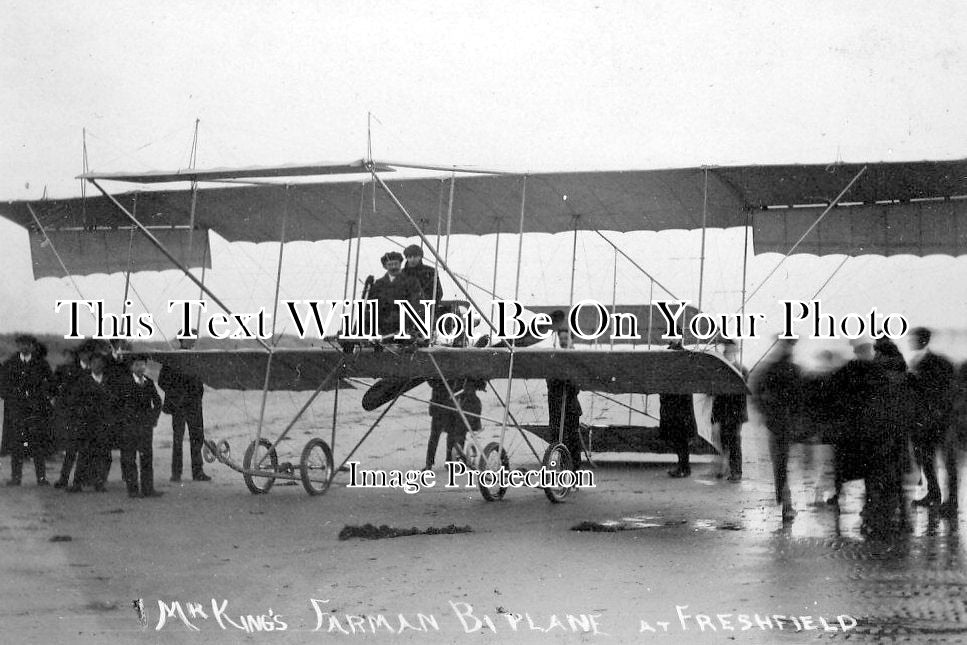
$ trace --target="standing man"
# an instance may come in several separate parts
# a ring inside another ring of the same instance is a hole
[[[562,442],[569,452],[571,457],[573,470],[579,470],[582,465],[582,444],[580,436],[580,418],[583,412],[578,397],[580,391],[574,383],[568,380],[552,379],[546,379],[549,420],[549,427],[555,444],[557,437],[562,437]],[[570,349],[573,344],[568,328],[557,329],[557,336],[559,347],[563,349]]]
[[[38,350],[38,343],[33,336],[19,335],[14,339],[18,352],[0,366],[0,395],[4,400],[4,407],[10,411],[4,418],[11,426],[5,429],[10,435],[11,479],[7,481],[7,486],[20,486],[22,477],[23,460],[29,455],[33,461],[38,486],[47,486],[45,459],[49,443],[50,425],[49,416],[49,390],[51,383],[51,371],[47,362]]]
[[[197,376],[186,374],[164,364],[159,375],[159,386],[166,393],[162,411],[171,415],[173,435],[171,477],[171,481],[177,482],[181,480],[183,465],[183,442],[186,425],[188,430],[192,477],[196,481],[210,481],[211,479],[203,470],[201,451],[204,440],[204,429],[202,399],[204,392],[203,382]],[[179,338],[180,348],[186,351],[192,349],[195,343],[195,338]],[[191,336],[197,336],[197,331],[192,329]]]
[[[129,497],[160,497],[162,493],[154,489],[153,478],[153,430],[161,413],[162,401],[156,390],[154,382],[145,374],[147,362],[144,356],[137,355],[132,358],[130,375],[119,384],[119,391],[122,408],[121,451],[121,461],[122,475],[127,487]]]
[[[668,476],[675,478],[684,478],[691,475],[689,445],[691,438],[698,433],[694,416],[693,399],[692,394],[659,394],[660,434],[672,443],[677,457],[677,463],[676,467],[668,471]],[[668,348],[674,351],[685,351],[681,342],[672,342]]]
[[[116,407],[115,389],[110,387],[105,372],[106,359],[102,353],[94,352],[90,358],[90,372],[83,372],[75,382],[71,395],[71,409],[74,416],[74,432],[77,460],[73,483],[66,491],[74,493],[80,492],[85,485],[92,485],[95,491],[102,492],[106,490],[105,483],[110,464],[109,432],[112,421],[108,413]]]
[[[952,414],[950,427],[944,445],[945,466],[947,471],[948,493],[947,500],[941,505],[940,514],[949,518],[956,518],[958,510],[958,486],[959,482],[958,471],[959,454],[967,443],[967,383],[967,363],[962,363],[956,374],[952,391]]]
[[[788,483],[788,456],[790,443],[793,437],[794,423],[801,410],[802,382],[800,369],[791,359],[796,340],[779,338],[777,342],[777,349],[755,381],[754,392],[756,403],[764,418],[770,437],[770,451],[772,456],[777,503],[781,505],[782,518],[784,522],[793,520],[795,515]]]
[[[730,473],[728,477],[728,481],[740,481],[742,477],[741,427],[748,420],[746,394],[740,393],[717,395],[714,399],[711,418],[712,423],[720,422],[722,448],[728,455]],[[749,373],[738,361],[736,343],[730,339],[723,339],[722,344],[725,358],[742,373],[743,379],[747,379]]]
[[[932,352],[928,348],[931,337],[930,329],[919,327],[912,330],[911,347],[918,355],[912,360],[911,383],[919,404],[920,418],[913,432],[914,453],[917,463],[922,469],[927,482],[927,493],[923,498],[913,501],[916,506],[935,506],[941,503],[941,494],[936,469],[936,452],[943,440],[951,422],[952,402],[953,366],[948,360]]]
[[[385,275],[374,281],[368,293],[368,299],[378,301],[379,334],[385,337],[394,336],[399,333],[400,317],[397,301],[408,301],[418,311],[422,290],[419,282],[414,278],[402,273],[403,256],[399,252],[392,251],[382,255],[381,262],[386,271]]]

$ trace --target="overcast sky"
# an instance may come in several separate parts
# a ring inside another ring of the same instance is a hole
[[[536,171],[561,169],[652,168],[713,164],[944,159],[965,157],[967,134],[967,11],[962,3],[842,2],[777,3],[773,2],[284,2],[0,2],[0,73],[3,79],[0,107],[5,132],[0,139],[0,199],[78,195],[82,128],[87,128],[89,164],[97,171],[172,168],[187,166],[195,119],[200,119],[198,167],[358,159],[366,154],[367,114],[372,113],[373,155],[377,158]],[[24,318],[50,328],[47,300],[70,286],[65,281],[45,280],[31,286],[23,233],[0,221],[0,249],[8,266],[0,296],[40,303]],[[964,274],[964,263],[947,257],[941,270],[926,261],[929,274]],[[931,290],[926,303],[903,300],[919,311],[939,297]],[[86,289],[103,290],[106,278],[90,278]],[[776,261],[756,258],[763,275]],[[923,290],[913,285],[896,289],[914,296]],[[4,332],[13,325],[8,311],[0,325]],[[848,281],[868,292],[862,276]],[[967,294],[956,292],[951,300],[965,303]],[[694,260],[695,250],[673,254]]]

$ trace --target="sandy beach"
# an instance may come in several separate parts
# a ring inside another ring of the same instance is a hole
[[[381,641],[460,642],[481,636],[489,642],[812,642],[816,640],[963,637],[964,567],[956,527],[916,510],[911,533],[888,543],[867,542],[860,532],[861,482],[850,483],[839,514],[817,501],[832,483],[828,447],[798,447],[793,451],[792,481],[798,517],[784,526],[773,502],[771,471],[763,428],[754,422],[744,427],[745,477],[740,484],[713,478],[709,457],[697,458],[692,478],[673,480],[664,473],[671,456],[654,456],[638,464],[600,459],[594,489],[582,489],[562,504],[550,504],[540,490],[510,490],[502,502],[486,503],[475,489],[432,487],[411,495],[395,489],[349,489],[342,474],[327,494],[310,498],[299,485],[277,484],[267,495],[250,495],[238,474],[218,463],[206,466],[214,481],[169,483],[170,431],[165,415],[155,432],[157,499],[128,499],[121,484],[116,454],[108,492],[73,494],[34,486],[28,477],[22,487],[0,489],[4,631],[22,643],[243,642]],[[357,453],[367,468],[415,468],[422,464],[427,432],[424,403],[402,401]],[[227,439],[237,456],[253,431],[243,420],[257,409],[259,393],[207,392],[206,422],[210,438]],[[343,390],[335,453],[338,462],[376,416],[359,410],[360,390]],[[295,428],[279,459],[294,459],[308,436],[331,437],[331,393],[323,394],[313,414]],[[338,539],[343,528],[368,524],[398,528],[469,527],[472,532],[377,539]],[[271,395],[267,411],[270,428],[283,426],[282,414],[292,408],[289,394]],[[520,440],[510,441],[512,466],[537,467]],[[576,531],[583,522],[617,530]],[[131,602],[143,601],[144,625]]]

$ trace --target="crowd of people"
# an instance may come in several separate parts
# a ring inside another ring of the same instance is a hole
[[[21,486],[24,460],[32,459],[37,485],[48,486],[47,459],[58,452],[63,454],[59,477],[53,486],[75,494],[87,488],[105,492],[115,449],[120,452],[121,475],[129,496],[137,498],[159,497],[162,493],[154,487],[153,456],[153,431],[162,412],[171,414],[173,431],[172,481],[180,481],[182,468],[182,441],[186,425],[189,436],[193,480],[209,482],[210,478],[204,471],[201,450],[204,439],[202,407],[203,385],[199,378],[163,367],[158,381],[166,396],[163,402],[154,381],[146,375],[147,361],[144,355],[127,352],[123,341],[84,341],[76,348],[65,349],[62,363],[52,371],[46,357],[46,347],[29,334],[15,337],[16,352],[0,365],[0,397],[4,402],[1,454],[10,456],[11,471],[7,486]],[[182,341],[182,348],[190,348],[192,341]]]
[[[781,505],[784,519],[790,519],[795,515],[788,482],[787,465],[790,443],[815,439],[831,444],[834,450],[835,492],[826,502],[836,506],[843,483],[861,478],[865,483],[864,516],[889,521],[905,522],[903,475],[915,467],[921,471],[928,490],[923,497],[912,500],[913,505],[935,508],[942,516],[955,517],[958,509],[958,452],[967,433],[967,363],[956,370],[950,361],[930,349],[931,330],[919,327],[910,333],[912,357],[909,365],[896,344],[888,338],[852,341],[854,357],[843,365],[837,365],[829,354],[822,369],[805,375],[792,357],[795,340],[781,340],[765,365],[753,375],[752,386],[755,401],[770,432],[770,446],[773,460],[777,503]],[[940,449],[944,453],[947,489],[945,497],[939,484],[936,455]]]
[[[826,501],[837,505],[843,484],[851,480],[865,479],[867,515],[904,520],[903,475],[911,469],[911,452],[928,490],[912,504],[936,508],[943,516],[954,517],[958,509],[958,453],[967,435],[967,362],[956,371],[950,361],[930,350],[931,331],[919,327],[909,335],[913,357],[909,365],[897,346],[887,338],[853,341],[854,358],[839,366],[828,352],[821,369],[805,375],[793,359],[794,340],[778,340],[775,350],[751,378],[737,360],[735,343],[724,340],[721,352],[749,381],[753,399],[769,432],[777,501],[786,520],[795,516],[788,480],[788,456],[791,443],[818,440],[834,446],[835,493]],[[165,395],[163,402],[154,383],[146,374],[146,357],[126,351],[122,341],[86,341],[67,351],[54,372],[46,358],[46,348],[31,335],[16,336],[16,352],[0,365],[0,396],[4,401],[1,455],[10,455],[11,471],[8,487],[22,484],[24,460],[32,459],[37,485],[48,486],[46,458],[61,451],[64,457],[55,487],[76,493],[86,488],[105,491],[114,450],[120,450],[121,475],[130,497],[155,497],[152,444],[154,428],[162,412],[171,415],[173,435],[171,481],[181,481],[184,434],[188,433],[192,479],[210,481],[203,469],[204,420],[202,411],[203,383],[197,377],[163,366],[157,380]],[[423,264],[422,248],[414,245],[381,257],[386,274],[372,283],[367,297],[379,301],[381,332],[391,332],[399,323],[395,300],[433,299],[439,306],[442,290],[436,270]],[[478,431],[481,405],[477,393],[485,384],[472,378],[453,381],[431,380],[431,428],[424,469],[433,469],[440,435],[446,433],[447,460],[455,459],[469,429]],[[570,381],[547,380],[550,430],[569,450],[575,470],[583,463],[578,390]],[[677,453],[678,463],[668,474],[677,478],[690,476],[689,441],[697,432],[691,395],[664,394],[660,396],[661,434]],[[748,420],[745,394],[715,396],[710,420],[720,427],[723,453],[728,456],[728,479],[742,480],[741,426]],[[551,317],[560,349],[571,348],[570,332],[564,327],[562,310]],[[937,472],[936,453],[942,449],[948,490],[943,496]],[[194,342],[185,338],[181,349],[190,349]]]

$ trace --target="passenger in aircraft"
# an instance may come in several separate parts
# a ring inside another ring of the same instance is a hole
[[[7,482],[7,486],[20,486],[22,477],[23,461],[28,455],[33,461],[38,486],[48,486],[45,461],[50,440],[49,401],[51,382],[51,371],[38,342],[32,335],[17,335],[15,339],[16,353],[0,366],[0,395],[4,400],[4,408],[10,410],[6,420],[11,424],[5,430],[10,434],[11,478]]]
[[[558,379],[546,379],[549,417],[549,426],[555,442],[560,435],[571,457],[573,470],[579,470],[582,465],[582,443],[580,435],[580,418],[583,412],[578,397],[580,391],[574,383],[568,380]],[[557,329],[557,339],[559,347],[567,349],[574,347],[570,332],[567,328]]]
[[[698,433],[694,416],[692,394],[659,394],[659,424],[661,437],[672,444],[677,457],[676,467],[668,471],[669,476],[675,478],[689,477],[691,473],[690,466],[689,441]],[[671,342],[669,349],[677,351],[685,351],[681,342]]]
[[[403,256],[399,252],[392,251],[382,255],[381,262],[386,271],[382,277],[374,281],[368,293],[368,299],[378,301],[379,333],[383,336],[395,336],[399,331],[400,316],[397,301],[409,301],[416,311],[420,311],[419,306],[422,290],[419,282],[411,276],[402,273]]]
[[[402,274],[412,278],[419,282],[421,289],[421,298],[439,302],[443,295],[442,285],[434,268],[423,264],[423,249],[418,245],[414,244],[404,248],[405,266],[402,270]]]
[[[770,450],[773,461],[776,501],[781,507],[783,521],[792,520],[795,515],[788,483],[788,456],[790,443],[794,437],[794,425],[801,410],[802,384],[800,368],[791,360],[796,339],[778,339],[773,354],[754,378],[753,394],[756,405],[763,415],[770,437]]]
[[[204,432],[204,421],[202,400],[204,393],[204,384],[197,376],[186,374],[164,364],[160,372],[158,385],[165,393],[162,411],[171,415],[173,437],[172,452],[171,481],[177,482],[181,480],[183,468],[183,443],[186,426],[188,433],[192,477],[194,481],[210,481],[211,477],[204,472],[201,451],[205,439]],[[195,338],[179,338],[180,348],[189,351],[195,344]],[[191,336],[197,336],[197,330],[192,330]]]
[[[911,364],[911,379],[915,395],[920,407],[919,411],[920,417],[913,435],[914,454],[918,465],[922,470],[927,483],[927,494],[922,498],[914,501],[915,505],[934,506],[941,504],[941,494],[936,469],[936,451],[944,439],[951,421],[952,403],[951,388],[953,384],[954,369],[950,361],[932,352],[928,347],[932,336],[931,331],[923,326],[911,331],[911,347],[917,353]]]
[[[154,489],[153,470],[153,430],[161,413],[162,402],[153,382],[146,374],[147,362],[145,356],[135,355],[131,361],[131,370],[128,376],[118,384],[118,394],[121,405],[121,465],[123,478],[126,484],[129,497],[156,497],[162,494]]]
[[[729,472],[728,481],[740,481],[742,477],[742,462],[741,427],[748,420],[746,394],[720,394],[714,398],[711,419],[712,423],[720,423],[722,448],[728,454]],[[738,348],[734,340],[724,338],[721,342],[725,358],[741,371],[744,379],[748,379],[748,372],[738,361]]]

